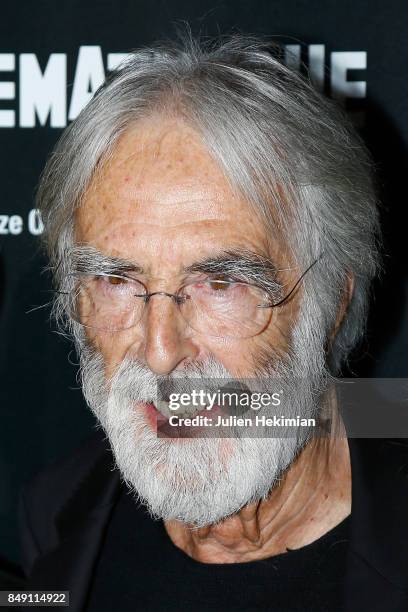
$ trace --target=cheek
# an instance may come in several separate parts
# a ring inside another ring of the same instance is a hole
[[[257,339],[260,352],[264,351],[266,354],[269,347],[278,358],[282,358],[288,355],[292,342],[292,332],[296,325],[299,312],[299,304],[293,300],[292,302],[284,305],[273,310],[271,321],[269,327]]]
[[[279,307],[272,309],[272,315],[270,323],[267,329],[259,337],[260,342],[268,342],[270,346],[280,352],[282,351],[286,352],[289,350],[291,334],[293,328],[296,322],[297,312],[297,308],[293,305],[286,305],[279,309]]]
[[[87,333],[87,338],[90,343],[102,356],[104,361],[106,378],[111,377],[128,353],[129,347],[135,345],[135,337],[130,337],[129,330],[122,331],[124,332],[106,333],[99,332],[93,334]]]
[[[203,353],[210,354],[230,372],[231,376],[236,377],[243,377],[250,376],[253,366],[252,354],[255,346],[254,338],[248,339],[230,339],[208,338],[205,343],[205,349]]]
[[[288,353],[291,341],[291,332],[296,321],[297,307],[293,304],[281,309],[273,309],[269,325],[263,332],[251,338],[245,339],[208,339],[206,345],[215,358],[236,377],[251,377],[258,367],[265,365],[264,360],[280,359]]]

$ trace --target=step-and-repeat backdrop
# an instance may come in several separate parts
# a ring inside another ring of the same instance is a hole
[[[297,68],[306,64],[315,86],[345,105],[365,138],[377,162],[382,194],[386,256],[383,281],[376,288],[367,339],[353,365],[353,373],[360,376],[403,377],[408,375],[407,234],[405,211],[407,204],[408,79],[408,4],[403,0],[267,0],[224,0],[220,2],[201,0],[90,0],[86,2],[39,0],[34,3],[18,2],[2,5],[0,25],[0,449],[0,555],[18,563],[19,559],[16,511],[19,488],[32,474],[72,449],[90,432],[94,422],[84,403],[76,378],[76,358],[69,343],[54,332],[47,308],[35,308],[49,302],[50,278],[42,272],[45,262],[38,246],[43,224],[35,208],[34,195],[40,173],[49,152],[62,131],[91,98],[109,70],[115,67],[131,49],[166,37],[175,37],[176,25],[187,20],[193,32],[209,35],[239,31],[277,36],[287,51],[287,61]]]

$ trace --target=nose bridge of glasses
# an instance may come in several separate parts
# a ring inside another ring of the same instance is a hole
[[[178,305],[183,304],[186,300],[188,296],[179,295],[178,293],[171,293],[164,291],[153,291],[155,292],[148,293],[144,296],[145,302],[148,303],[152,297],[157,295],[166,296],[170,298],[174,301],[174,303]]]
[[[143,310],[139,314],[140,320],[143,327],[147,345],[152,346],[158,342],[167,344],[165,346],[172,346],[180,343],[182,336],[185,332],[189,324],[182,309],[179,309],[179,305],[185,302],[183,299],[179,300],[177,293],[171,293],[163,290],[161,291],[154,291],[150,293],[146,293]],[[159,295],[162,298],[169,298],[172,300],[160,299]],[[176,307],[172,306],[171,301]],[[155,296],[156,301],[152,299]]]

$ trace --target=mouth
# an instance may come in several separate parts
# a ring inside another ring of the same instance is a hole
[[[160,402],[160,411],[153,402],[136,402],[135,407],[143,413],[150,427],[157,433],[158,437],[171,439],[180,438],[213,437],[211,433],[211,428],[206,427],[201,418],[201,423],[187,426],[183,424],[170,424],[169,419],[173,416],[178,417],[182,423],[184,419],[188,419],[192,420],[198,417],[206,417],[215,423],[217,420],[218,416],[224,416],[229,413],[224,407],[215,405],[210,408],[208,407],[197,408],[196,406],[187,408],[183,413],[170,411],[166,402]]]

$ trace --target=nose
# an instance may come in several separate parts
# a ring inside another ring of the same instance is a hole
[[[146,306],[142,320],[143,332],[143,339],[138,348],[137,355],[149,368],[153,372],[159,375],[166,375],[174,370],[184,362],[195,358],[200,351],[193,341],[188,327],[180,313],[177,306],[168,294],[163,294],[152,295]]]

